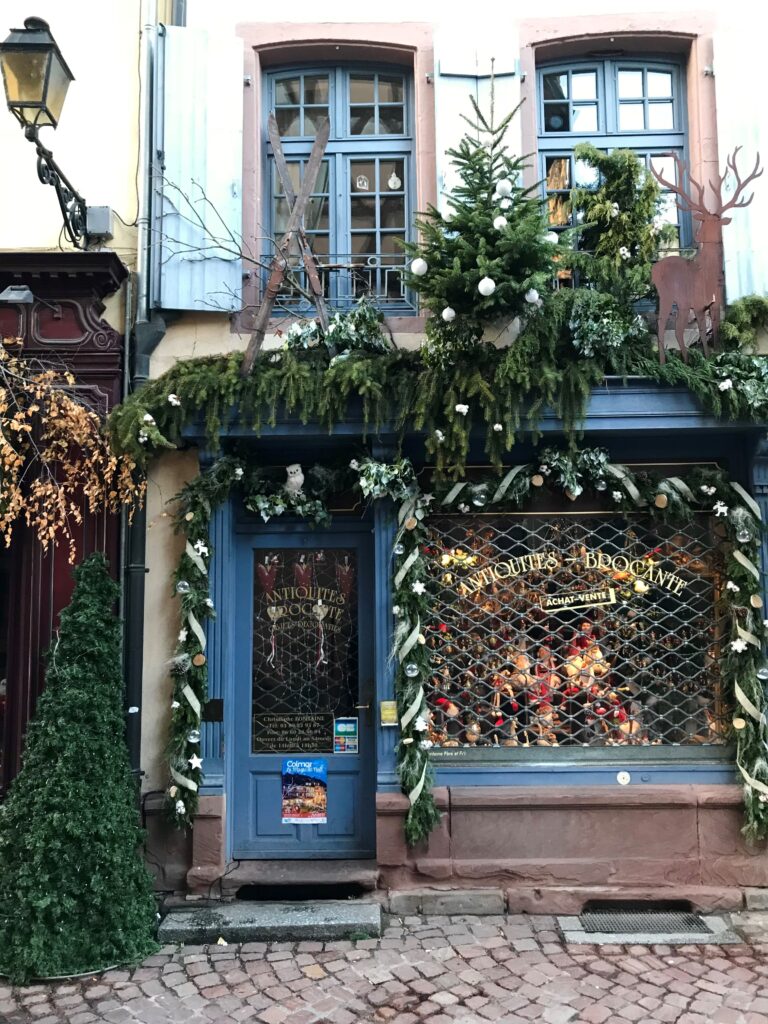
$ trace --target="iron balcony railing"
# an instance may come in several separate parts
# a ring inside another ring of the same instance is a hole
[[[382,253],[370,254],[352,254],[315,255],[324,298],[333,310],[343,310],[351,307],[364,295],[387,314],[415,314],[418,308],[416,293],[405,287],[402,275],[407,263],[405,254]],[[285,281],[279,294],[275,308],[295,315],[305,313],[311,316],[314,308],[308,278],[300,256],[291,256]]]

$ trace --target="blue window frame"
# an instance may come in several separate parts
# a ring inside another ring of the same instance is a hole
[[[401,243],[411,238],[414,150],[411,79],[405,69],[323,65],[274,71],[267,76],[265,93],[266,113],[274,110],[294,190],[298,191],[318,126],[325,116],[330,119],[330,135],[324,158],[303,222],[319,267],[326,297],[332,306],[343,309],[365,294],[387,311],[406,313],[415,312],[414,298],[402,287],[401,271],[406,262]],[[268,235],[275,240],[282,237],[288,217],[288,206],[277,174],[271,144],[266,139],[266,180],[268,184]],[[299,312],[311,305],[298,287],[285,286],[278,305],[290,312]],[[292,255],[298,285],[306,285],[297,248]]]
[[[671,153],[686,159],[687,143],[684,81],[681,64],[675,61],[603,59],[578,61],[542,66],[538,68],[538,149],[544,194],[548,203],[550,223],[555,230],[570,226],[573,222],[567,203],[572,187],[597,187],[596,171],[573,156],[573,149],[579,142],[588,142],[607,151],[619,148],[634,150],[648,167],[653,166],[668,180],[676,181],[676,168]],[[665,192],[658,224],[673,224],[677,230],[677,248],[691,245],[690,219],[678,211],[673,193]]]

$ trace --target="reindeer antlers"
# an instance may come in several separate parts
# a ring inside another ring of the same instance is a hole
[[[717,199],[716,208],[711,211],[705,206],[703,186],[688,173],[688,179],[691,186],[697,190],[698,199],[694,200],[688,191],[684,190],[683,183],[685,164],[676,153],[669,154],[675,162],[678,184],[668,181],[654,168],[651,160],[651,172],[660,185],[676,195],[681,209],[685,212],[698,213],[706,217],[720,218],[727,210],[749,206],[754,196],[754,192],[747,198],[741,198],[745,188],[754,180],[762,175],[764,169],[760,167],[760,154],[756,155],[754,168],[746,178],[742,181],[736,165],[736,159],[741,148],[739,145],[727,159],[725,172],[718,178],[716,183],[710,179],[708,183]],[[729,171],[733,173],[736,180],[736,187],[732,198],[724,203],[722,196],[722,190]]]
[[[726,162],[726,172],[719,179],[717,188],[711,180],[709,183],[715,195],[719,197],[719,204],[715,214],[721,215],[726,211],[733,208],[742,208],[748,206],[754,198],[754,192],[746,199],[741,198],[742,194],[749,183],[762,175],[764,170],[760,165],[760,153],[756,154],[755,164],[753,169],[747,177],[742,181],[736,165],[736,158],[742,146],[737,146]],[[727,176],[729,169],[736,179],[736,186],[733,196],[727,203],[723,204],[722,199],[722,187]]]

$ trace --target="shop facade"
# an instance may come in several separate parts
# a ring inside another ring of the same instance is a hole
[[[467,502],[429,515],[425,555],[434,601],[421,631],[428,657],[424,732],[441,820],[427,839],[409,848],[403,828],[409,804],[397,775],[397,748],[401,740],[395,690],[393,586],[398,560],[396,509],[387,500],[367,503],[348,493],[331,497],[332,524],[317,528],[300,519],[263,520],[234,497],[216,509],[211,528],[210,592],[218,617],[207,626],[208,698],[200,740],[205,776],[187,864],[175,868],[194,894],[229,896],[271,874],[280,861],[286,878],[312,860],[315,877],[369,868],[385,890],[424,888],[502,888],[514,910],[574,910],[592,898],[682,899],[705,908],[741,905],[744,889],[767,884],[763,846],[743,840],[742,784],[733,759],[734,698],[718,672],[727,648],[723,611],[727,553],[717,516],[706,511],[684,522],[657,521],[648,510],[618,515],[608,487],[572,498],[550,488],[545,465],[523,508],[494,512],[475,480],[502,481],[513,466],[539,460],[541,449],[522,442],[500,474],[483,467],[482,447],[467,462]],[[692,473],[718,465],[765,506],[765,462],[759,429],[742,423],[726,426],[706,416],[688,392],[617,380],[592,393],[582,447],[605,447],[612,463],[686,482]],[[395,452],[396,438],[385,431],[366,441],[354,421],[326,436],[286,418],[257,438],[232,423],[221,443],[263,466],[309,469],[370,455],[385,462]],[[552,415],[543,421],[544,445],[562,443],[561,425]],[[415,435],[403,445],[426,481],[430,468],[418,462],[423,440]],[[320,786],[288,776],[319,767],[325,775]]]

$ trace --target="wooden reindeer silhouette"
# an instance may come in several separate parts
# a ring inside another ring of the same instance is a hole
[[[677,306],[675,333],[683,360],[688,361],[684,333],[690,309],[694,312],[704,353],[708,354],[706,315],[709,310],[713,344],[717,342],[721,310],[724,300],[724,283],[722,241],[722,226],[731,222],[731,218],[723,215],[729,210],[749,206],[755,193],[744,199],[743,193],[748,184],[763,174],[758,153],[752,172],[742,181],[735,162],[741,147],[737,147],[727,159],[726,170],[716,183],[710,180],[709,184],[716,201],[715,210],[709,210],[704,204],[704,187],[689,175],[690,190],[684,188],[684,163],[672,153],[676,168],[677,183],[669,182],[651,166],[652,173],[658,182],[677,196],[679,209],[691,213],[698,226],[695,233],[698,252],[692,260],[677,255],[660,259],[653,265],[652,280],[659,294],[658,339],[660,362],[665,363],[664,334],[673,305]],[[733,173],[735,185],[732,197],[725,203],[722,194],[723,186],[729,171]],[[698,193],[695,200],[690,193],[695,188]]]

